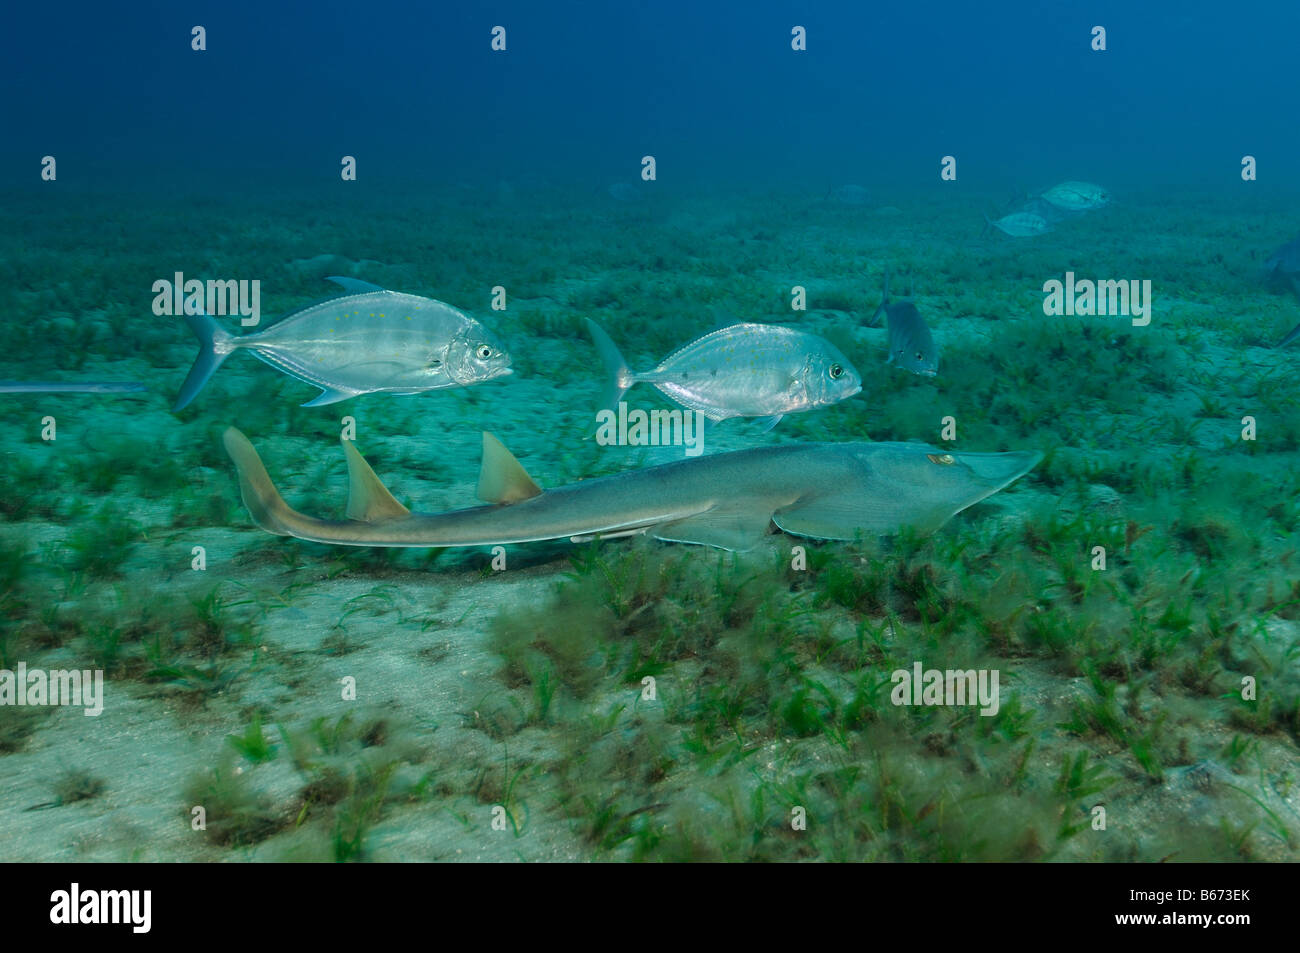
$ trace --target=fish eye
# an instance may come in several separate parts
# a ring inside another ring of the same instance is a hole
[[[486,360],[493,356],[493,350],[490,346],[483,344],[476,349],[476,356],[481,360]]]
[[[926,454],[928,460],[933,463],[940,465],[947,466],[951,465],[955,462],[954,457],[950,454],[945,453],[943,454]]]
[[[830,366],[829,371],[829,375],[832,380],[837,380],[844,375],[844,369],[840,364],[836,363]]]

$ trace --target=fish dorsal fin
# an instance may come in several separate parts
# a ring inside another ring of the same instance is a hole
[[[380,286],[358,279],[341,276],[328,276],[326,280],[337,284],[350,293],[365,293],[388,290]]]
[[[409,515],[409,510],[397,501],[382,483],[351,441],[342,440],[349,471],[349,496],[347,510],[348,518],[355,521],[372,522],[401,518]]]
[[[508,449],[494,435],[484,432],[482,462],[477,488],[477,497],[487,503],[500,504],[516,503],[539,495],[543,492]]]

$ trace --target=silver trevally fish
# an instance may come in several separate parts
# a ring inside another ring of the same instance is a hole
[[[129,393],[146,391],[146,387],[143,383],[133,382],[0,382],[0,393]]]
[[[1014,237],[1029,237],[1043,234],[1051,230],[1048,221],[1040,215],[1029,212],[1016,212],[991,221],[986,215],[986,221],[990,227],[996,228],[1008,235]]]
[[[1041,193],[1041,198],[1052,205],[1071,211],[1085,211],[1100,208],[1109,204],[1111,199],[1109,194],[1103,187],[1090,183],[1075,181],[1067,181],[1054,186]]]
[[[392,496],[350,441],[342,440],[349,471],[347,520],[322,520],[293,510],[276,489],[252,444],[236,429],[228,428],[222,441],[237,467],[242,498],[256,524],[267,532],[328,544],[389,547],[444,547],[498,545],[564,539],[576,542],[646,533],[658,539],[742,551],[760,544],[772,525],[789,534],[824,539],[851,539],[860,534],[891,534],[908,525],[925,534],[936,530],[957,513],[1008,486],[1033,468],[1043,456],[1036,452],[964,453],[909,443],[786,444],[709,455],[578,482],[543,492],[504,446],[486,432],[477,494],[487,505],[435,514],[412,513]]]
[[[302,406],[322,406],[366,393],[416,394],[425,391],[472,384],[512,373],[510,355],[492,333],[466,313],[436,300],[391,291],[351,278],[329,277],[348,292],[298,309],[263,331],[241,336],[230,335],[208,314],[183,315],[201,344],[201,351],[183,385],[173,409],[178,411],[189,404],[228,355],[241,348],[296,378],[322,388],[322,394]]]
[[[1016,211],[1022,213],[1027,213],[1038,216],[1048,223],[1049,227],[1057,223],[1082,215],[1083,211],[1069,210],[1051,203],[1040,197],[1031,197],[1020,206]]]
[[[633,373],[610,337],[591,319],[586,320],[597,349],[613,380],[601,408],[615,408],[625,392],[637,382],[651,383],[672,400],[715,421],[736,417],[766,417],[771,428],[786,414],[827,406],[859,393],[862,379],[851,363],[833,344],[818,336],[783,326],[743,323],[721,328],[699,337],[676,351],[649,372]]]
[[[931,377],[937,374],[939,359],[939,350],[924,319],[911,301],[901,301],[891,302],[889,298],[889,278],[886,272],[882,302],[872,317],[872,326],[878,325],[882,317],[886,320],[888,329],[888,356],[886,362],[913,373]]]

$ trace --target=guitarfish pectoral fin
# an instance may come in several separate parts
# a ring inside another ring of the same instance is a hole
[[[851,493],[837,493],[832,495],[797,502],[774,513],[771,520],[783,531],[794,535],[822,539],[851,539],[859,533],[867,535],[880,534],[894,531],[898,525],[898,505],[893,501],[867,498]]]
[[[826,539],[852,539],[857,533],[887,535],[909,526],[924,535],[936,531],[958,512],[998,492],[1031,470],[1043,457],[1039,452],[975,453],[950,452],[922,445],[874,444],[864,451],[864,469],[858,479],[812,493],[774,512],[772,520],[780,529],[791,534]]]
[[[772,520],[770,511],[743,510],[733,507],[721,508],[715,507],[699,514],[652,527],[648,533],[659,540],[711,546],[731,551],[747,551],[759,545],[767,534]]]

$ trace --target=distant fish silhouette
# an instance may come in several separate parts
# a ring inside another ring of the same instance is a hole
[[[633,204],[643,201],[646,196],[645,192],[626,182],[617,182],[608,186],[606,190],[608,196],[619,202]]]
[[[142,392],[148,390],[143,383],[133,382],[0,382],[0,393],[95,393],[106,394]]]
[[[828,192],[826,198],[839,204],[849,206],[866,206],[869,202],[870,196],[866,189],[854,183],[831,188]]]
[[[1264,268],[1266,277],[1279,281],[1294,290],[1297,279],[1300,278],[1300,237],[1276,249],[1265,263]]]
[[[1285,289],[1300,297],[1300,237],[1276,250],[1264,264],[1264,275],[1266,282],[1274,287]],[[1276,346],[1283,347],[1300,337],[1300,325],[1296,325]]]
[[[1012,237],[1030,237],[1044,234],[1051,230],[1050,224],[1043,216],[1030,212],[1016,212],[995,220],[985,217],[988,227],[995,228]]]
[[[891,302],[889,298],[889,276],[886,272],[882,302],[873,316],[872,325],[877,325],[882,317],[888,322],[888,355],[886,363],[922,376],[933,377],[938,371],[939,351],[928,327],[912,301]]]
[[[1074,181],[1067,181],[1052,187],[1041,193],[1041,198],[1052,205],[1068,211],[1077,212],[1092,210],[1104,207],[1110,203],[1111,197],[1103,187],[1090,183]]]

